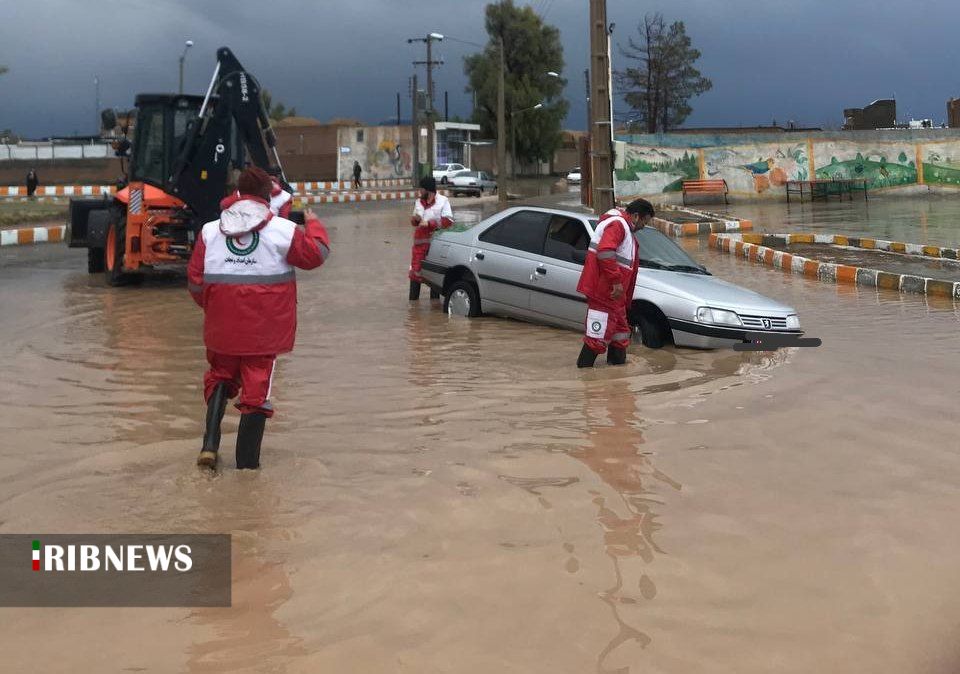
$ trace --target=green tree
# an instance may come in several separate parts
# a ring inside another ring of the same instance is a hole
[[[296,108],[287,109],[284,104],[279,102],[274,103],[271,95],[267,89],[261,89],[261,97],[263,104],[268,116],[272,121],[277,122],[288,117],[296,116]]]
[[[483,136],[495,137],[497,130],[498,83],[500,62],[499,41],[503,39],[505,70],[505,97],[508,149],[512,128],[515,124],[517,160],[523,162],[551,159],[562,141],[561,126],[569,107],[568,102],[561,97],[566,80],[546,74],[550,72],[561,73],[564,63],[559,29],[546,24],[529,6],[517,7],[512,0],[502,0],[486,5],[485,26],[489,39],[484,51],[464,58],[464,70],[469,82],[466,92],[476,92],[477,107],[473,122],[481,124]],[[511,116],[511,112],[530,108],[542,102],[543,108],[527,111]]]
[[[645,16],[638,26],[639,38],[629,38],[627,47],[620,47],[621,54],[628,59],[637,61],[638,65],[615,73],[620,92],[626,102],[636,113],[649,134],[680,127],[692,111],[690,99],[712,89],[712,82],[694,66],[702,54],[693,47],[683,22],[674,22],[668,27],[660,13]]]

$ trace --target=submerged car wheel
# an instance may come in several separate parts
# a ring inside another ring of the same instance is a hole
[[[451,285],[446,294],[444,301],[444,311],[449,315],[455,315],[465,317],[477,317],[481,315],[479,294],[476,285],[470,281],[460,280]]]
[[[631,326],[637,328],[640,333],[642,344],[648,348],[657,349],[662,348],[672,340],[672,334],[667,319],[660,310],[652,305],[646,306],[639,306],[635,304],[629,315],[629,322]]]

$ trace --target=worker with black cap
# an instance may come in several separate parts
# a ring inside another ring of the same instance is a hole
[[[418,300],[423,279],[421,275],[422,264],[429,251],[432,234],[437,230],[449,228],[454,222],[452,210],[449,201],[444,195],[438,194],[435,180],[431,175],[420,180],[420,195],[416,202],[411,222],[414,232],[409,273],[410,285],[409,300]],[[431,299],[439,298],[439,291],[431,289]]]
[[[578,367],[592,367],[598,355],[607,352],[607,363],[613,365],[626,364],[626,354],[631,335],[627,314],[633,301],[633,295],[639,264],[639,247],[635,232],[644,227],[654,216],[654,207],[645,199],[636,199],[625,208],[614,208],[603,214],[592,236],[577,290],[587,297],[587,315],[582,349],[577,362]]]

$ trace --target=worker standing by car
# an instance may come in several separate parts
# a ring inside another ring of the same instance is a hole
[[[438,193],[435,180],[431,175],[420,180],[420,197],[417,199],[411,221],[414,231],[409,274],[410,283],[409,300],[418,300],[423,279],[421,275],[422,264],[429,251],[431,236],[436,230],[449,228],[454,222],[452,210],[448,198]],[[431,299],[439,298],[439,292],[431,288]]]
[[[274,186],[269,175],[258,167],[244,169],[238,181],[239,196],[222,211],[220,219],[205,224],[198,238],[188,266],[189,292],[204,311],[204,340],[209,368],[204,377],[204,396],[207,403],[206,430],[197,465],[215,468],[220,443],[220,427],[227,400],[239,395],[240,422],[236,448],[237,468],[259,468],[260,447],[266,419],[274,415],[270,399],[276,355],[291,351],[295,341],[297,292],[294,268],[310,270],[320,266],[329,254],[329,237],[323,225],[309,209],[304,229],[270,211],[270,201]]]
[[[645,226],[654,215],[654,208],[647,200],[637,199],[629,204],[625,209],[615,208],[603,214],[593,234],[577,290],[587,297],[588,308],[583,346],[577,362],[578,367],[592,367],[598,355],[608,350],[607,362],[612,365],[626,364],[626,353],[631,334],[627,316],[632,300],[639,264],[639,246],[634,233]]]

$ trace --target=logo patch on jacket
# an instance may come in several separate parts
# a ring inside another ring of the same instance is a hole
[[[259,243],[260,238],[258,232],[255,231],[251,233],[251,238],[248,244],[244,245],[243,240],[244,236],[232,237],[226,237],[226,246],[232,254],[240,256],[247,256],[255,251]]]

